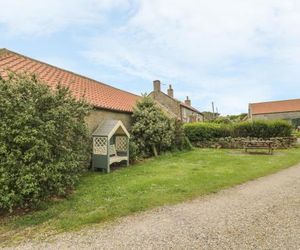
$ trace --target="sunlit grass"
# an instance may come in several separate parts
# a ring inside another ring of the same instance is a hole
[[[150,159],[142,163],[107,174],[96,172],[85,174],[73,194],[65,200],[48,202],[43,204],[40,210],[32,212],[26,215],[1,218],[0,225],[0,242],[4,243],[9,241],[36,236],[43,233],[68,231],[81,228],[88,225],[100,223],[133,213],[164,205],[177,203],[210,193],[272,173],[300,162],[300,149],[293,149],[276,151],[274,155],[254,154],[246,154],[239,150],[196,149],[192,151],[164,155],[154,159]]]

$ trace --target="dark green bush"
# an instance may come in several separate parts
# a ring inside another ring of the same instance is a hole
[[[284,121],[254,121],[252,122],[244,122],[234,125],[233,130],[233,136],[236,137],[254,137],[263,138],[280,137],[284,137],[291,136],[292,134],[292,127],[288,122]]]
[[[173,146],[173,149],[176,150],[182,151],[183,150],[191,150],[192,148],[192,146],[189,140],[185,134],[183,126],[183,124],[181,121],[175,120],[174,122],[175,130],[175,134]]]
[[[254,122],[244,122],[236,124],[235,125],[233,128],[233,136],[236,137],[253,137],[266,138],[270,137],[270,129],[269,124],[263,121],[256,121]]]
[[[201,122],[203,123],[193,123],[185,124],[184,129],[186,135],[192,143],[193,142],[208,140],[214,138],[226,137],[231,135],[231,128],[229,125],[212,123],[205,123]]]
[[[150,97],[145,97],[139,101],[136,106],[132,116],[133,120],[131,131],[132,139],[137,146],[139,156],[142,157],[157,156],[162,152],[170,150],[174,141],[175,131],[174,121],[166,116],[160,108],[156,104],[154,100]]]
[[[292,136],[293,130],[293,126],[289,123],[287,121],[279,120],[277,121],[275,121],[271,122],[270,127],[272,132],[270,137],[287,137]]]
[[[255,121],[253,122],[243,122],[232,125],[225,124],[209,123],[196,123],[186,124],[184,127],[185,133],[191,142],[203,141],[212,139],[216,138],[232,136],[230,137],[255,137],[260,138],[283,137],[287,137],[292,135],[292,126],[288,122],[284,121]]]
[[[139,158],[139,152],[137,144],[131,139],[129,141],[129,160],[131,164],[134,164]]]
[[[300,131],[298,131],[294,130],[293,135],[298,138],[300,138]]]
[[[40,83],[34,75],[25,75],[9,74],[8,78],[4,79],[0,77],[0,115],[1,119],[0,128],[0,210],[4,211],[8,210],[12,211],[15,207],[31,207],[38,204],[42,200],[53,195],[64,195],[72,188],[84,166],[85,161],[89,155],[89,138],[84,120],[89,110],[88,105],[81,101],[76,101],[70,94],[68,89],[60,87],[53,91],[44,84]]]

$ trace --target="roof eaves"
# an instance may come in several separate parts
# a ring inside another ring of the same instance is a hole
[[[299,110],[297,109],[293,110],[289,110],[279,111],[262,112],[260,112],[250,113],[253,115],[261,115],[268,114],[283,113],[287,113],[296,112],[300,112],[300,108]]]
[[[133,110],[122,109],[112,108],[107,107],[93,104],[90,104],[91,106],[97,109],[112,111],[126,113],[132,114],[133,112]]]
[[[196,112],[202,115],[204,114],[200,112],[200,111],[193,107],[185,104],[181,102],[180,105],[186,108]]]

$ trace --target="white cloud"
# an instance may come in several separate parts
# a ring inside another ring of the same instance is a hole
[[[0,18],[0,24],[4,24],[7,28],[8,32],[13,35],[41,35],[50,34],[71,26],[90,24],[94,24],[101,23],[106,12],[117,6],[120,8],[125,8],[128,4],[128,0],[103,0],[99,1],[95,0],[44,0],[40,1],[32,0],[0,0],[1,11]]]
[[[81,34],[80,41],[87,46],[83,54],[93,62],[111,69],[122,78],[126,77],[149,82],[149,86],[143,86],[135,92],[149,91],[153,79],[159,78],[167,84],[172,83],[178,97],[183,98],[187,95],[191,96],[195,106],[202,110],[210,107],[210,102],[215,101],[223,113],[246,112],[248,102],[281,98],[297,97],[297,88],[296,83],[300,76],[299,68],[300,64],[300,2],[296,0],[189,0],[89,0],[47,0],[43,1],[27,0],[0,0],[1,11],[0,22],[12,35],[48,35],[69,28],[75,29],[80,36],[79,27],[93,28],[93,35]]]
[[[274,76],[284,79],[285,75],[280,75],[275,71],[288,73],[287,65],[300,66],[298,54],[300,50],[300,34],[298,30],[300,23],[300,2],[296,0],[229,0],[225,1],[217,0],[163,0],[145,0],[139,2],[137,10],[123,25],[91,39],[86,54],[90,58],[101,64],[110,66],[117,69],[125,74],[129,74],[149,80],[158,78],[173,83],[176,90],[180,93],[188,94],[195,99],[194,104],[202,109],[209,106],[211,99],[218,103],[221,110],[226,113],[239,112],[247,112],[247,103],[274,98],[272,92],[276,93],[281,86],[274,86],[278,80]],[[299,73],[293,70],[294,77],[300,77]]]

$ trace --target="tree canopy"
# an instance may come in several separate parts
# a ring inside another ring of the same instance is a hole
[[[175,135],[175,130],[174,121],[166,116],[151,97],[144,96],[142,100],[138,102],[134,110],[133,115],[133,125],[131,131],[133,139],[137,146],[137,150],[143,155],[146,156],[157,155],[161,152],[171,148]]]

